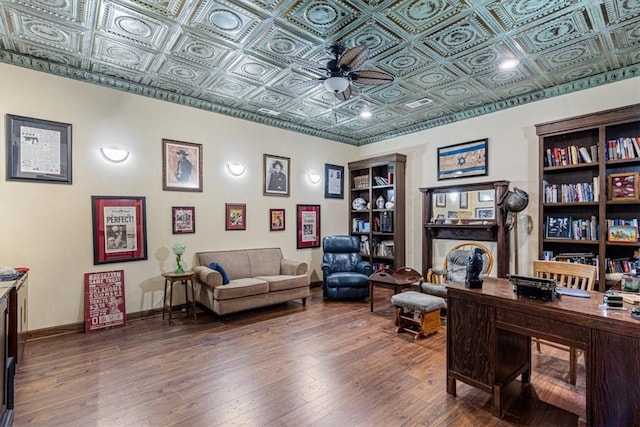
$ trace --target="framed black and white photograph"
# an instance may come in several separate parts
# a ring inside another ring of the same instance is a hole
[[[7,180],[70,184],[72,183],[72,125],[64,123],[7,114]]]
[[[462,209],[467,209],[468,207],[468,192],[460,192],[459,197],[459,208]]]
[[[446,207],[446,193],[435,193],[435,206],[438,207]]]
[[[452,145],[438,148],[438,180],[452,179],[479,176],[484,176],[488,174],[487,161],[488,138],[479,140]]]
[[[339,165],[325,164],[325,198],[344,199],[344,167]]]
[[[494,219],[495,217],[495,211],[493,207],[485,207],[483,208],[476,208],[475,211],[475,218],[480,219]]]
[[[263,157],[264,175],[264,189],[263,194],[273,196],[289,196],[290,166],[290,158],[268,154],[264,154]]]
[[[163,139],[163,190],[175,191],[203,192],[202,177],[202,145],[200,144]]]

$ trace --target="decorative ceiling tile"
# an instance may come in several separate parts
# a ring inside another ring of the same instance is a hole
[[[423,0],[419,1],[413,0],[406,0],[401,2],[396,6],[387,11],[387,16],[394,22],[411,34],[418,34],[436,26],[445,20],[463,11],[464,7],[461,2],[457,1],[441,0]]]
[[[169,30],[167,25],[161,21],[134,11],[109,1],[103,0],[104,1],[100,10],[100,22],[98,29],[106,34],[119,37],[126,40],[135,42],[149,48],[160,48],[166,39]]]
[[[489,40],[496,35],[490,32],[487,25],[476,15],[470,15],[456,22],[449,26],[430,35],[423,40],[426,45],[444,57],[449,57],[461,52],[466,49],[471,49]]]
[[[0,61],[116,89],[358,146],[466,119],[539,100],[640,75],[640,3],[635,0],[0,0]],[[378,70],[393,75],[393,82],[377,85],[351,84],[351,96],[342,102],[322,86],[329,60],[334,59],[329,47],[339,42],[349,48],[365,44],[369,51],[356,70]],[[510,71],[499,70],[499,63],[508,56],[520,60],[519,67]],[[374,114],[369,122],[358,116],[364,105]]]
[[[189,24],[199,30],[212,35],[221,37],[225,40],[231,41],[236,45],[240,45],[260,23],[260,18],[256,15],[248,10],[227,2],[219,1],[203,1],[199,5],[194,15]]]

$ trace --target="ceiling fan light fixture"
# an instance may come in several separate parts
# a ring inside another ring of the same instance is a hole
[[[344,77],[334,77],[336,76],[327,78],[323,81],[323,85],[326,90],[333,93],[340,93],[346,90],[349,85],[349,80]]]

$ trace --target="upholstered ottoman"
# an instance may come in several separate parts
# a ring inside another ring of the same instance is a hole
[[[396,294],[392,296],[391,300],[395,307],[396,323],[397,328],[395,332],[409,332],[415,334],[415,339],[419,339],[436,332],[441,326],[440,313],[440,309],[446,306],[443,298],[414,291],[409,291]]]

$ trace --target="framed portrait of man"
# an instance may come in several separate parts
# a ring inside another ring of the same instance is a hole
[[[163,190],[174,191],[182,191],[203,192],[202,177],[202,145],[199,144],[163,139]]]
[[[264,164],[264,189],[263,194],[273,196],[289,196],[290,164],[290,158],[272,155],[270,154],[263,154]]]

